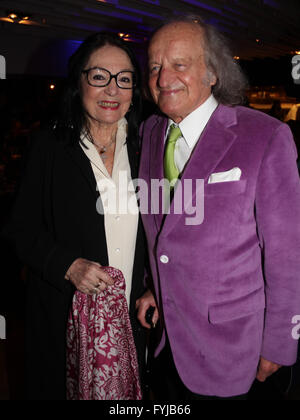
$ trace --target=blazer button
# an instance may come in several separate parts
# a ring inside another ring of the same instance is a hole
[[[164,264],[167,264],[169,262],[169,258],[165,255],[163,255],[160,257],[160,261]]]

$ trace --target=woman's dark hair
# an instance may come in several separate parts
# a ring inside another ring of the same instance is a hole
[[[183,22],[199,26],[202,30],[203,34],[203,47],[205,56],[205,60],[208,71],[215,75],[217,82],[212,88],[212,93],[218,102],[225,105],[232,106],[243,104],[245,100],[245,92],[248,86],[248,82],[239,65],[234,59],[229,47],[227,39],[215,28],[211,25],[207,24],[199,15],[183,15],[171,19],[164,23],[156,32],[166,25]]]
[[[88,121],[86,113],[83,107],[80,86],[82,73],[92,53],[98,49],[107,45],[117,47],[126,52],[133,66],[135,74],[135,86],[132,93],[132,105],[126,115],[128,123],[128,133],[127,140],[134,143],[138,141],[138,132],[142,109],[141,85],[142,85],[140,68],[134,53],[130,46],[116,34],[105,32],[100,32],[91,35],[86,39],[69,59],[68,68],[68,76],[61,103],[61,107],[55,127],[61,139],[68,142],[80,141],[80,135],[83,130],[88,129]]]

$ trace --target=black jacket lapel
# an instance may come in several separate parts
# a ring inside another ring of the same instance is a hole
[[[66,146],[67,151],[70,155],[72,159],[79,168],[82,174],[85,178],[88,183],[92,193],[96,199],[99,197],[99,194],[95,177],[89,160],[81,148],[80,144],[78,143],[71,145]]]
[[[130,165],[131,171],[131,177],[132,179],[136,179],[138,176],[138,171],[139,155],[139,151],[137,146],[133,144],[129,141],[127,141],[127,147],[128,157]]]

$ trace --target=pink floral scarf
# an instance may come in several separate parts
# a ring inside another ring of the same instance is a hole
[[[67,326],[67,400],[138,400],[142,398],[138,372],[138,364],[125,295],[125,282],[122,272],[111,267],[102,267],[116,282],[98,295],[89,296],[78,291],[75,292]]]

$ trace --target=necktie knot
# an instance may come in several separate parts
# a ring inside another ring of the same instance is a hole
[[[170,128],[167,140],[164,159],[164,166],[165,176],[169,181],[170,182],[178,178],[179,174],[178,168],[176,166],[174,158],[175,145],[178,138],[182,136],[182,134],[180,128],[174,124],[172,124]]]
[[[175,143],[182,134],[180,128],[174,124],[173,123],[170,127],[169,133],[167,141],[169,143]]]

